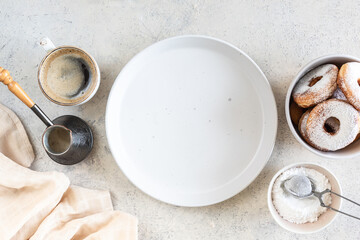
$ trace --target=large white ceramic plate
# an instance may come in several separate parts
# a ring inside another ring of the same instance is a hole
[[[134,57],[123,69],[115,81],[108,100],[106,112],[106,132],[111,151],[118,165],[131,182],[144,192],[157,199],[172,204],[182,206],[203,206],[220,202],[233,196],[248,186],[262,170],[271,154],[275,141],[277,126],[277,112],[273,94],[267,79],[259,68],[244,52],[221,40],[203,36],[181,36],[161,41],[147,48]]]

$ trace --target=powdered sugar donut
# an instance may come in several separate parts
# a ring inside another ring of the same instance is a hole
[[[298,129],[302,137],[307,141],[308,141],[306,135],[306,126],[309,115],[311,110],[307,110],[301,117],[299,121]]]
[[[307,136],[306,129],[307,122],[311,109],[309,109],[302,115],[299,121],[298,129],[300,133],[300,134],[307,143],[314,147],[317,147],[313,145]],[[335,132],[339,129],[339,125],[338,121],[333,118],[329,118],[326,122],[325,120],[324,128],[328,131],[331,132]]]
[[[341,100],[334,99],[330,99],[319,104],[310,111],[306,126],[306,136],[312,144],[314,146],[318,149],[324,151],[335,151],[343,148],[347,146],[355,140],[360,130],[360,117],[358,111],[350,104]]]
[[[336,81],[338,73],[338,69],[336,65],[332,64],[326,64],[318,67],[312,70],[306,74],[299,80],[294,88],[292,95],[294,100],[299,106],[303,108],[307,108],[315,105],[327,99],[332,96],[337,87]]]
[[[303,114],[306,109],[304,109],[300,107],[293,101],[291,101],[290,106],[290,116],[293,123],[293,125],[294,123],[297,127],[299,123],[299,120]]]
[[[317,148],[314,144],[313,145],[307,136],[306,129],[306,127],[308,118],[311,111],[311,109],[309,109],[303,114],[299,121],[298,129],[300,133],[300,134],[305,141],[311,146],[315,148]]]
[[[342,91],[350,104],[352,104],[356,109],[360,111],[360,85],[359,87],[360,81],[360,63],[356,62],[350,62],[345,64],[340,68],[340,69],[337,81],[339,87]]]

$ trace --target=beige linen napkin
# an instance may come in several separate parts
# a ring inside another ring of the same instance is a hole
[[[69,185],[69,180],[64,174],[56,172],[36,172],[18,165],[0,152],[0,239],[4,240],[11,239],[17,240],[28,239],[35,233],[39,225],[59,202]]]
[[[137,233],[138,231],[137,226],[138,222],[136,218],[129,214],[118,211],[110,211],[106,212],[103,212],[85,217],[85,218],[76,220],[72,222],[69,222],[67,229],[64,229],[64,232],[71,231],[76,232],[72,239],[77,240],[83,239],[86,240],[97,240],[102,239],[106,240],[110,239],[119,240],[134,240],[138,238]]]
[[[0,152],[9,158],[21,165],[27,167],[29,167],[35,158],[33,150],[25,130],[18,117],[10,110],[4,106],[0,104]]]
[[[61,201],[51,213],[40,225],[36,233],[31,238],[31,240],[50,239],[72,239],[74,232],[69,231],[65,231],[69,223],[74,220],[81,219],[89,215],[95,214],[104,211],[109,211],[113,209],[109,192],[107,191],[92,190],[75,186],[70,186],[68,190],[65,193]]]
[[[53,225],[49,230],[48,226],[38,230],[31,240],[47,239],[56,240],[93,240],[97,239],[110,240],[133,240],[137,239],[137,220],[134,216],[118,211],[107,211],[105,212],[101,212],[82,217],[70,216],[69,220],[58,225]]]
[[[137,220],[134,216],[113,210],[111,199],[108,191],[93,190],[69,185],[69,180],[64,174],[57,172],[39,172],[33,171],[22,166],[30,166],[34,158],[34,153],[25,131],[20,121],[14,113],[0,104],[0,240],[78,240],[82,239],[127,240],[137,240]],[[17,163],[8,158],[14,159]]]
[[[114,239],[129,240],[133,240],[137,239],[137,219],[131,215],[117,211],[113,211],[110,195],[108,191],[92,190],[75,186],[70,186],[57,206],[45,219],[40,225],[37,231],[29,240],[66,240],[99,239],[110,240]]]

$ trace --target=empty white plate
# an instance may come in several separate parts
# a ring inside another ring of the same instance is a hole
[[[266,78],[260,69],[245,53],[224,41],[204,36],[181,36],[161,41],[147,48],[133,58],[123,69],[114,83],[108,100],[106,114],[106,132],[111,151],[119,166],[132,183],[144,192],[157,199],[172,204],[182,206],[204,206],[220,202],[233,196],[245,188],[253,181],[263,168],[271,154],[275,140],[277,128],[277,112],[272,90]]]

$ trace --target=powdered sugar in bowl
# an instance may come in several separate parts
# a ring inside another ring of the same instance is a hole
[[[296,163],[285,167],[276,173],[270,183],[268,190],[268,207],[274,219],[280,226],[289,231],[297,233],[313,233],[321,230],[327,227],[334,220],[337,215],[337,212],[329,210],[321,212],[319,216],[314,215],[309,218],[309,216],[306,216],[307,219],[301,219],[301,221],[297,221],[300,219],[293,218],[300,216],[290,215],[290,219],[286,220],[280,215],[275,206],[273,196],[273,191],[276,186],[274,185],[277,179],[285,172],[291,175],[291,171],[298,170],[303,172],[305,168],[309,170],[306,174],[314,175],[312,176],[318,175],[320,183],[327,187],[331,186],[332,190],[341,194],[341,188],[337,179],[330,171],[323,167],[319,165],[311,163]],[[336,197],[332,196],[328,196],[328,198],[331,202],[330,206],[337,209],[341,209],[341,198]],[[315,214],[315,210],[321,210],[315,206],[315,204],[319,204],[318,200],[313,202],[311,200],[307,200],[314,205],[310,207]],[[308,211],[310,210],[304,208],[304,212]],[[302,221],[307,223],[299,223]],[[325,181],[326,178],[329,181]]]
[[[312,152],[323,157],[330,158],[342,159],[347,158],[352,158],[360,156],[360,141],[356,140],[346,147],[339,150],[333,151],[321,151],[317,145],[317,147],[308,143],[311,142],[311,139],[305,139],[300,135],[304,135],[299,131],[299,127],[293,122],[292,118],[294,115],[292,105],[298,105],[292,101],[292,95],[295,87],[298,82],[308,73],[312,70],[323,65],[330,64],[336,65],[339,69],[344,64],[350,62],[360,62],[360,58],[355,57],[347,55],[336,55],[329,55],[318,58],[305,65],[299,72],[295,77],[291,83],[288,89],[285,102],[285,112],[288,125],[292,133],[299,143]],[[303,115],[315,108],[310,107],[308,111],[304,113],[298,113]],[[299,123],[300,127],[302,128],[301,124]],[[309,116],[309,114],[306,115]]]

